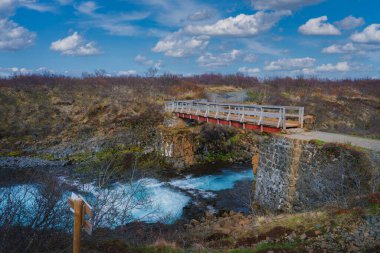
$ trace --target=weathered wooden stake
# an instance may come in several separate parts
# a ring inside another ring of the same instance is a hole
[[[83,215],[83,210],[82,212],[83,207],[83,203],[82,199],[78,198],[73,200],[74,204],[74,221],[73,240],[73,253],[80,253],[80,249],[81,231]]]
[[[68,202],[70,209],[74,214],[73,238],[73,253],[80,253],[81,228],[83,228],[88,235],[92,236],[93,224],[93,209],[88,203],[81,195],[77,195],[74,193],[72,193],[71,198],[68,198]]]

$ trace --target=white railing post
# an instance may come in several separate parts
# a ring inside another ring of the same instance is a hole
[[[219,107],[220,106],[216,105],[216,111],[214,117],[215,118],[217,118],[218,117]]]
[[[198,116],[199,112],[199,104],[196,104],[196,114],[194,115]]]
[[[300,110],[300,115],[301,113],[300,118],[300,127],[303,128],[304,122],[304,107],[301,107]]]
[[[245,123],[246,119],[249,123],[254,121],[257,125],[261,125],[275,127],[285,130],[287,129],[287,119],[292,120],[298,119],[298,125],[291,124],[290,127],[297,127],[304,128],[304,107],[286,106],[268,106],[254,105],[232,104],[213,103],[203,102],[198,102],[194,100],[187,100],[179,101],[173,100],[164,104],[164,108],[165,112],[173,112],[198,116],[198,120],[201,115],[205,117],[213,117],[216,119],[221,119],[219,118]]]
[[[263,107],[260,107],[260,115],[258,125],[261,125],[263,117]]]
[[[209,104],[206,105],[205,117],[208,117],[209,111]]]

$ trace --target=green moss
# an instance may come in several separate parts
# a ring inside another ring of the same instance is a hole
[[[319,146],[323,146],[326,142],[325,142],[321,140],[316,139],[312,139],[311,141],[310,139],[310,143],[312,143]]]
[[[275,243],[271,243],[263,242],[265,243],[261,243],[257,244],[255,248],[250,248],[238,249],[230,250],[229,253],[255,253],[266,252],[270,250],[291,250],[295,249],[298,246],[298,242],[293,242]]]
[[[218,162],[228,162],[233,156],[233,154],[231,153],[215,153],[211,152],[205,155],[205,160],[207,163]]]
[[[107,249],[107,252],[115,252],[136,253],[184,253],[185,251],[181,249],[174,248],[173,246],[167,245],[151,245],[131,246],[127,245],[124,241],[115,239],[117,240],[106,240],[100,243],[100,248],[105,249]],[[96,248],[96,246],[94,245],[85,245],[87,246],[87,250],[90,248]]]
[[[12,151],[8,153],[7,152],[6,156],[10,156],[15,157],[16,156],[20,156],[24,153],[21,151]]]
[[[68,160],[80,163],[94,159],[100,161],[109,159],[112,157],[116,157],[128,154],[135,153],[142,153],[143,149],[139,147],[135,146],[126,147],[122,145],[117,145],[116,147],[102,150],[103,151],[95,152],[84,152],[70,156]]]
[[[184,253],[185,251],[181,249],[176,249],[169,246],[140,246],[129,250],[133,250],[129,252],[143,253]],[[128,252],[130,251],[126,251]]]
[[[142,153],[143,151],[143,149],[139,147],[135,146],[126,147],[123,145],[117,145],[116,147],[108,149],[105,149],[101,151],[96,153],[95,156],[97,159],[102,160],[107,159],[111,157],[120,156],[133,153]]]
[[[34,156],[42,159],[51,161],[55,160],[54,156],[51,154],[38,154]]]
[[[378,215],[380,212],[380,204],[376,203],[371,203],[369,207],[369,213],[373,215]]]
[[[239,134],[237,134],[232,137],[228,139],[226,144],[229,145],[234,145],[240,141],[241,139],[241,135]]]
[[[264,99],[264,95],[263,93],[251,90],[252,91],[247,91],[247,93],[248,99],[247,97],[246,102],[260,102]]]
[[[143,169],[156,169],[169,167],[164,158],[160,152],[149,152],[151,153],[144,154],[139,156],[137,160],[137,167]]]
[[[288,92],[282,92],[281,95],[286,98],[291,98],[292,96],[292,94]]]
[[[68,160],[79,163],[84,162],[91,159],[92,157],[93,159],[94,154],[91,152],[81,152],[83,153],[76,154],[69,157]]]
[[[184,127],[180,127],[166,128],[162,128],[164,129],[166,134],[169,135],[183,135],[191,133],[194,127],[190,126],[186,126]]]

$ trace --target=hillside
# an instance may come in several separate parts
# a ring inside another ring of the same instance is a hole
[[[316,119],[314,129],[319,130],[351,134],[375,138],[380,138],[380,83],[376,80],[333,81],[306,79],[273,79],[260,82],[256,79],[237,75],[231,76],[207,75],[187,78],[169,75],[158,77],[137,77],[111,78],[99,76],[82,79],[62,77],[36,76],[20,76],[7,79],[0,79],[0,117],[4,120],[0,121],[0,146],[3,151],[13,151],[36,145],[40,148],[53,146],[65,142],[79,143],[92,138],[107,139],[119,135],[139,135],[149,139],[151,130],[163,122],[162,107],[165,100],[174,99],[194,99],[211,97],[210,94],[224,94],[236,91],[246,93],[245,103],[305,106],[305,114],[313,115]]]

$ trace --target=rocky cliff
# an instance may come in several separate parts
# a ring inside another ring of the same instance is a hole
[[[348,145],[326,144],[315,141],[307,141],[295,140],[282,137],[273,137],[260,142],[257,156],[258,162],[254,196],[255,200],[262,208],[274,211],[294,211],[314,208],[327,203],[340,203],[347,206],[358,196],[374,191],[378,187],[376,180],[379,176],[380,166],[379,154],[369,150],[359,150]]]
[[[188,127],[184,125],[183,121],[179,119],[177,123],[170,127],[165,127],[161,129],[161,135],[160,148],[166,162],[177,168],[184,168],[203,164],[223,162],[228,163],[249,163],[252,157],[257,151],[257,144],[262,137],[252,132],[240,130],[239,129],[208,124],[201,124]]]

